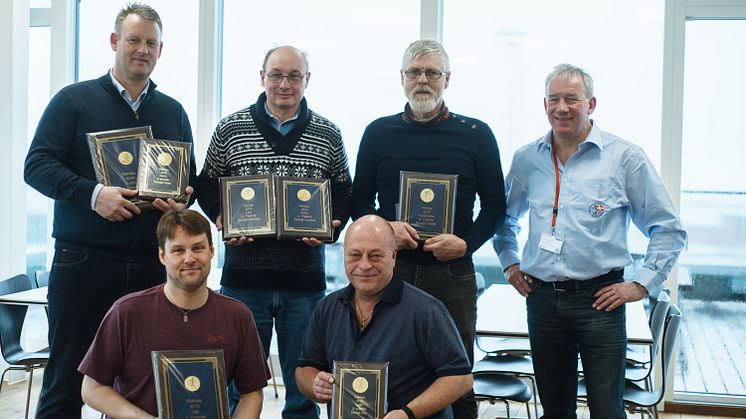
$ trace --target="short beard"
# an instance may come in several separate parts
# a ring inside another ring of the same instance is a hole
[[[433,112],[438,104],[438,100],[436,97],[435,91],[428,86],[424,86],[416,88],[408,94],[409,104],[412,111],[421,114],[427,114]],[[421,97],[416,94],[423,91],[429,92],[430,96],[426,97]]]

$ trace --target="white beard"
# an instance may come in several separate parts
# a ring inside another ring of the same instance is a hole
[[[426,114],[430,113],[434,111],[438,103],[434,96],[427,96],[427,97],[415,95],[409,100],[410,107],[413,112],[422,114]]]

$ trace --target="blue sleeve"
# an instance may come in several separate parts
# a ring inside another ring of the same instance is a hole
[[[415,337],[420,350],[424,355],[428,363],[438,377],[471,374],[471,367],[466,352],[457,329],[450,315],[444,305],[438,301],[433,301],[433,303],[419,311],[416,323]]]
[[[40,120],[25,161],[24,176],[26,183],[43,194],[52,199],[65,201],[90,210],[91,197],[97,182],[75,172],[68,162],[71,156],[80,152],[72,149],[76,146],[76,132],[75,125],[78,118],[76,107],[63,90],[57,93],[50,102]]]

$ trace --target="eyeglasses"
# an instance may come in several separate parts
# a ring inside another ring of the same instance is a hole
[[[280,73],[269,73],[265,75],[271,83],[281,83],[284,78],[287,78],[290,84],[300,84],[306,76],[305,74],[297,73],[292,73],[288,75],[284,75]]]
[[[420,76],[424,73],[427,79],[432,81],[440,79],[446,72],[441,72],[429,69],[424,71],[419,69],[410,69],[410,70],[403,71],[407,78],[415,80],[420,78]]]

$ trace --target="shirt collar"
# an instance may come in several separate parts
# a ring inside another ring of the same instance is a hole
[[[380,301],[389,304],[395,304],[400,303],[403,291],[404,282],[396,276],[394,276],[389,284],[385,288]],[[350,305],[354,304],[354,297],[355,289],[350,283],[341,294],[339,298],[345,303]]]
[[[594,145],[603,151],[604,143],[602,133],[598,127],[594,120],[591,120],[592,126],[591,130],[585,140],[579,145],[579,149],[589,146],[584,144]],[[553,131],[550,129],[538,143],[538,149],[546,148],[547,150],[551,150],[552,137]]]
[[[402,115],[403,120],[408,123],[424,126],[430,126],[437,125],[449,119],[451,115],[450,111],[446,106],[444,102],[442,102],[441,107],[437,114],[432,118],[428,120],[424,121],[420,121],[416,120],[411,110],[409,103],[406,103],[404,112]]]
[[[264,109],[267,116],[271,118],[278,126],[295,120],[298,118],[300,111],[300,105],[293,116],[282,122],[279,121],[271,112],[265,100],[264,105]]]
[[[134,102],[129,93],[123,85],[115,78],[111,69],[110,68],[109,74],[112,82],[122,96],[126,100],[131,104]],[[150,79],[141,93],[138,97],[140,101],[144,98],[148,91],[150,86]]]

